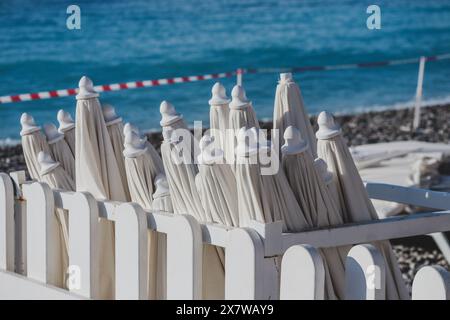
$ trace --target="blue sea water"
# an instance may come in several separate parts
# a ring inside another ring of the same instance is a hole
[[[87,75],[97,84],[101,84],[229,71],[241,67],[246,68],[327,65],[409,58],[450,52],[450,1],[438,0],[404,0],[376,1],[381,9],[381,30],[369,30],[366,26],[366,9],[374,1],[354,0],[329,1],[249,0],[186,1],[182,0],[149,1],[139,0],[117,1],[49,1],[1,0],[0,8],[0,95],[6,95],[76,87],[80,76]],[[415,93],[418,65],[411,64],[391,67],[299,73],[294,75],[301,87],[307,108],[310,113],[316,113],[324,109],[334,112],[354,112],[373,108],[398,106],[410,101]],[[208,101],[213,80],[200,82],[103,93],[100,100],[113,104],[124,119],[144,129],[159,128],[159,103],[164,99],[171,101],[190,123],[194,120],[208,120]],[[0,139],[19,139],[21,112],[30,112],[39,124],[51,121],[56,122],[56,112],[60,107],[74,113],[76,101],[71,97],[0,105]],[[248,97],[252,100],[259,118],[272,117],[274,95],[278,74],[245,74],[244,83]],[[424,98],[430,103],[450,100],[450,60],[426,63]],[[69,4],[78,4],[81,9],[81,30],[67,30],[66,25],[66,9]],[[229,91],[236,81],[233,77],[222,81]]]

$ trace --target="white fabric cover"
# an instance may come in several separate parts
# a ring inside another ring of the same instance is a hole
[[[76,153],[75,157],[76,183],[76,190],[90,192],[96,199],[107,199],[119,201],[127,201],[126,195],[112,145],[105,123],[99,101],[95,94],[91,94],[89,98],[83,98],[83,96],[77,96],[76,117]],[[99,276],[100,284],[100,289],[99,298],[108,299],[114,298],[114,249],[114,223],[100,217],[99,222],[99,238],[100,254],[98,258],[100,265],[100,272]],[[88,78],[84,77],[80,80],[80,86],[88,86],[92,88],[92,83]]]
[[[250,225],[250,221],[253,220],[263,223],[267,223],[274,222],[268,200],[267,192],[264,188],[260,171],[261,170],[258,162],[257,162],[257,153],[250,153],[237,155],[236,173],[238,210],[239,214],[239,227],[247,227]]]
[[[283,153],[282,158],[282,166],[285,172],[290,185],[302,210],[305,214],[309,224],[315,228],[335,226],[343,224],[343,220],[336,205],[333,201],[323,179],[319,174],[315,168],[312,156],[306,149],[298,153],[290,154]],[[345,261],[350,247],[340,247],[338,248],[332,248],[322,249],[321,253],[326,262],[326,299],[344,299],[345,287]]]
[[[49,149],[50,147],[51,154],[54,160],[60,163],[63,168],[72,179],[75,180],[75,160],[70,148],[65,139],[61,139],[53,143],[49,143]]]
[[[131,199],[131,201],[135,202],[145,209],[150,210],[152,209],[154,182],[155,177],[160,173],[159,169],[154,164],[152,158],[144,143],[141,147],[141,152],[136,154],[136,156],[125,156],[125,167]],[[165,244],[166,238],[164,234],[159,234],[153,231],[148,231],[148,264],[149,268],[148,289],[148,299],[164,299],[165,295],[165,272],[161,275],[161,271],[165,269]],[[127,155],[127,145],[123,154]],[[126,134],[133,135],[134,133],[130,132]]]
[[[65,141],[66,141],[73,155],[75,155],[75,127],[73,128],[63,132]]]
[[[316,143],[316,138],[307,113],[304,104],[299,86],[293,81],[291,74],[281,74],[276,90],[274,107],[273,124],[273,128],[279,130],[274,132],[274,136],[272,140],[274,143],[279,141],[281,147],[284,143],[283,134],[288,126],[293,126],[300,130],[301,134],[310,146],[309,151],[314,158],[317,156]],[[279,137],[278,141],[274,140]]]
[[[198,183],[200,184],[201,197],[205,211],[211,214],[213,222],[229,226],[239,226],[239,218],[237,200],[237,190],[235,178],[230,166],[224,163],[223,150],[217,148],[209,150],[204,148],[201,155],[205,155],[199,165]],[[219,156],[215,158],[207,159],[211,152]],[[204,137],[201,142],[201,148],[203,141]]]
[[[161,153],[175,214],[188,214],[193,215],[199,222],[212,222],[211,216],[206,214],[201,201],[200,195],[196,187],[195,178],[198,172],[197,166],[194,162],[194,154],[185,150],[192,150],[191,142],[195,139],[187,129],[184,134],[189,138],[173,142],[170,139],[172,129],[186,127],[181,119],[168,126],[163,127],[164,140],[161,146]],[[203,297],[206,299],[224,299],[224,266],[221,259],[222,253],[219,253],[220,249],[210,245],[204,245],[203,250]],[[177,155],[182,153],[182,157],[181,162]]]
[[[69,249],[69,244],[68,213],[64,210],[60,209],[56,209],[55,212],[56,217],[59,224],[60,249],[59,253],[61,259],[59,268],[57,268],[58,272],[55,276],[60,280],[56,283],[62,288],[66,288],[67,270],[69,263],[69,259],[68,255]],[[67,191],[75,191],[75,184],[70,176],[61,166],[58,166],[46,174],[42,174],[42,181],[48,184],[53,189],[59,189]]]
[[[40,167],[37,159],[39,152],[43,151],[50,154],[50,150],[45,137],[43,133],[39,130],[40,131],[35,131],[29,134],[22,135],[21,139],[22,143],[23,152],[27,168],[31,178],[36,180],[41,181],[40,173]]]
[[[361,179],[348,148],[341,134],[339,134],[327,139],[318,139],[318,155],[326,161],[329,169],[333,174],[333,181],[331,187],[339,209],[345,223],[349,223],[367,221],[379,219]],[[386,273],[386,298],[390,300],[401,299],[409,299],[408,293],[390,244],[388,240],[374,243],[386,259],[387,266]]]
[[[117,163],[119,171],[118,171],[121,177],[121,181],[123,182],[123,188],[125,192],[127,201],[131,200],[130,196],[130,192],[128,187],[127,176],[125,170],[125,163],[123,152],[124,146],[123,125],[122,121],[115,123],[108,126],[107,127],[108,132],[110,137],[112,146]]]

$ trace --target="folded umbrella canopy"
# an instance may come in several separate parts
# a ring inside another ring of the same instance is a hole
[[[307,113],[304,104],[299,86],[294,82],[291,73],[281,73],[279,81],[276,90],[274,107],[273,124],[274,131],[272,141],[280,147],[284,142],[282,135],[288,126],[293,126],[297,128],[308,143],[309,147],[308,152],[315,158],[317,157],[316,138]]]
[[[57,129],[55,125],[51,123],[44,124],[44,130],[50,150],[52,158],[56,161],[60,163],[63,168],[69,175],[73,181],[75,178],[75,160],[71,150],[68,144],[64,138],[64,134],[60,133]]]
[[[269,223],[274,221],[268,201],[268,190],[264,189],[260,166],[258,162],[258,146],[254,135],[243,126],[237,134],[236,163],[236,168],[237,198],[239,217],[239,227],[249,227],[251,219],[263,223]]]
[[[246,96],[244,88],[238,85],[235,85],[232,91],[232,100],[229,105],[230,110],[227,135],[228,133],[227,142],[227,146],[225,149],[225,153],[227,157],[227,161],[230,163],[235,163],[236,159],[235,153],[237,145],[237,136],[240,130],[243,126],[247,129],[254,127],[259,128],[259,124],[251,102]]]
[[[224,86],[220,83],[216,82],[212,88],[212,96],[209,101],[210,109],[210,136],[214,138],[215,146],[225,151],[226,150],[227,132],[229,116],[229,107],[230,99],[226,95],[226,91]]]
[[[123,152],[124,148],[124,134],[122,118],[117,115],[114,107],[108,104],[104,104],[102,107],[102,111],[105,121],[106,126],[111,140],[111,142],[121,178],[126,196],[128,202],[131,199],[127,181],[127,176],[125,170],[124,156]]]
[[[376,220],[379,218],[369,198],[361,178],[354,163],[350,152],[342,136],[339,125],[335,124],[333,116],[327,112],[321,112],[318,118],[319,129],[316,134],[318,141],[318,156],[324,159],[333,175],[333,190],[337,193],[338,205],[345,223],[349,223]],[[379,241],[374,243],[383,255],[386,261],[386,298],[390,300],[399,299],[409,299],[408,293],[390,244],[389,241]]]
[[[265,163],[261,160],[263,155],[270,152],[269,144],[256,128],[247,129],[243,128],[238,132],[238,144],[236,152],[237,157],[236,170],[237,191],[238,195],[239,223],[240,227],[246,227],[250,225],[250,221],[253,220],[264,223],[268,223],[281,220],[283,229],[286,232],[302,230],[309,228],[307,223],[284,174],[280,169],[278,173],[267,175],[263,174],[262,168]],[[266,267],[273,271],[267,274],[273,275],[263,279],[264,294],[268,297],[273,297],[278,295],[277,289],[279,285],[280,258],[267,258],[264,261]],[[269,284],[268,288],[265,284]]]
[[[90,192],[96,199],[108,199],[118,201],[126,201],[126,195],[123,182],[121,178],[111,142],[106,126],[98,98],[99,94],[94,90],[92,81],[84,75],[79,82],[79,92],[76,97],[77,101],[76,112],[76,152],[75,156],[76,190]],[[100,287],[99,297],[109,299],[114,298],[114,241],[114,226],[112,221],[100,218],[99,225],[99,243],[101,255],[98,257],[100,265],[99,271]]]
[[[162,115],[161,125],[163,128],[163,141],[161,145],[161,152],[175,214],[188,214],[193,216],[200,222],[212,222],[212,216],[206,213],[203,207],[200,196],[195,182],[198,169],[194,161],[193,145],[195,142],[194,138],[184,123],[181,116],[177,113],[172,105],[165,101],[161,104],[160,111]],[[203,254],[203,297],[209,299],[220,299],[224,297],[224,267],[218,251],[214,246],[208,245],[204,245]]]
[[[34,120],[32,116],[26,113],[23,113],[20,120],[22,128],[20,133],[24,157],[29,174],[31,178],[40,181],[40,169],[38,161],[38,155],[40,151],[43,151],[50,154],[50,150],[45,137],[40,130],[41,128],[36,125]]]
[[[75,124],[70,114],[62,109],[61,108],[58,112],[57,117],[58,123],[59,121],[59,126],[58,131],[63,134],[65,139],[69,146],[71,150],[73,155],[75,155]]]
[[[205,135],[200,141],[200,148],[201,152],[198,157],[199,169],[199,183],[201,184],[202,200],[205,211],[212,215],[213,222],[229,226],[239,227],[239,221],[237,199],[237,195],[236,180],[230,166],[225,163],[223,150],[214,146],[213,139],[209,136]]]
[[[161,145],[161,154],[173,203],[174,213],[179,214],[188,214],[193,215],[198,221],[206,221],[208,220],[205,214],[195,183],[195,177],[199,171],[194,161],[194,157],[191,151],[194,138],[183,121],[181,115],[177,114],[173,106],[164,100],[161,105],[161,111],[162,117],[161,124],[163,131],[163,141]],[[178,131],[178,134],[174,134],[175,129],[183,129]],[[182,139],[178,135],[183,134]]]
[[[305,214],[309,224],[315,228],[328,227],[343,224],[343,220],[337,207],[330,195],[324,180],[322,176],[315,167],[313,158],[307,151],[309,147],[308,142],[303,140],[300,131],[292,126],[288,126],[284,133],[284,138],[285,144],[281,147],[282,155],[282,165],[290,185],[302,210]],[[322,249],[321,252],[326,261],[326,299],[332,299],[339,298],[344,300],[345,285],[344,281],[345,277],[345,265],[346,257],[350,248],[348,247],[341,247],[337,248],[332,248]]]
[[[68,173],[63,169],[59,162],[54,161],[48,153],[41,151],[38,155],[38,160],[40,167],[40,174],[42,178],[42,181],[48,184],[51,189],[59,189],[67,191],[75,191],[75,183]],[[55,213],[59,226],[59,241],[55,241],[59,247],[57,251],[59,252],[60,263],[55,273],[51,273],[54,278],[55,276],[56,284],[60,287],[65,288],[67,272],[67,269],[69,265],[69,256],[68,258],[69,246],[68,215],[66,211],[62,209],[56,209]]]
[[[154,188],[153,182],[159,172],[154,165],[151,157],[147,150],[146,141],[142,141],[136,133],[128,129],[125,133],[125,147],[123,154],[125,157],[125,166],[128,183],[130,190],[131,200],[141,205],[144,209],[151,210],[152,208],[153,197],[152,196]],[[148,263],[149,267],[148,290],[148,297],[151,299],[163,299],[165,291],[160,287],[164,287],[165,277],[163,278],[160,273],[165,267],[164,260],[158,260],[159,250],[165,250],[165,246],[159,243],[160,241],[165,242],[165,238],[163,234],[158,234],[153,231],[148,231]]]
[[[313,227],[308,222],[304,212],[299,205],[290,186],[284,171],[276,166],[272,166],[275,167],[262,175],[263,186],[268,192],[269,203],[272,213],[273,219],[283,221],[285,231],[290,232],[298,232]],[[273,157],[274,151],[272,145],[266,138],[262,130],[253,128],[249,130],[257,137],[259,148],[259,161],[262,166],[273,165],[273,162],[277,162],[279,161],[278,157]],[[265,163],[268,159],[271,163]]]

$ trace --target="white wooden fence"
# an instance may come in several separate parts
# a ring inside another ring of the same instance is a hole
[[[146,211],[136,204],[96,200],[89,193],[52,190],[45,183],[25,182],[23,171],[9,175],[0,172],[0,299],[94,299],[98,297],[99,268],[98,263],[97,231],[99,218],[115,221],[115,255],[116,299],[145,299],[147,295],[147,229],[167,234],[167,299],[202,299],[202,245],[206,243],[225,248],[225,299],[324,299],[324,266],[317,249],[327,247],[355,245],[349,252],[346,265],[346,298],[351,299],[384,299],[385,280],[383,259],[375,248],[367,243],[375,241],[425,234],[435,234],[450,230],[450,194],[381,184],[365,184],[372,198],[412,204],[444,211],[411,215],[298,233],[282,233],[281,223],[263,224],[254,222],[250,228],[229,228],[215,224],[200,224],[191,216]],[[76,267],[78,283],[67,290],[56,287],[55,270],[57,265],[56,256],[59,243],[55,207],[68,210],[69,224],[69,268]],[[412,299],[450,299],[450,277],[448,272],[440,267],[424,267],[417,273],[413,286]],[[274,261],[282,257],[280,275],[275,266]]]

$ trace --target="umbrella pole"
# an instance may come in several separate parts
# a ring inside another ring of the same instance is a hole
[[[237,78],[237,82],[236,84],[240,86],[242,86],[243,74],[243,69],[239,68],[236,71]]]

